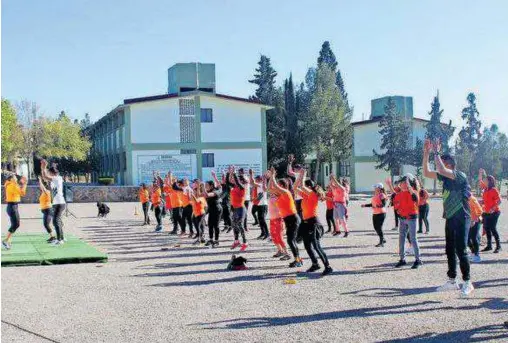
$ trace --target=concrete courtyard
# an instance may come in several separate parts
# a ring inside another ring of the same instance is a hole
[[[350,204],[350,224],[351,234],[348,238],[325,236],[323,243],[335,272],[323,279],[287,268],[287,263],[271,258],[275,250],[270,242],[256,241],[260,229],[254,228],[249,232],[250,248],[243,254],[248,260],[249,271],[227,271],[226,267],[231,257],[232,234],[222,233],[221,247],[216,249],[192,246],[191,241],[153,232],[153,227],[142,227],[142,215],[134,216],[136,203],[110,203],[111,213],[107,219],[96,219],[96,204],[71,204],[70,209],[79,218],[65,217],[65,230],[84,239],[110,255],[107,264],[76,264],[2,268],[2,342],[358,342],[431,342],[508,341],[508,329],[502,325],[508,318],[508,205],[504,201],[499,226],[505,249],[500,254],[484,253],[482,263],[472,265],[472,279],[476,289],[471,299],[461,299],[458,293],[437,293],[433,290],[446,280],[446,262],[441,200],[432,200],[431,205],[431,234],[420,236],[424,266],[418,270],[392,268],[397,261],[397,233],[393,230],[393,214],[389,214],[384,227],[388,242],[384,248],[375,248],[377,237],[372,227],[370,209],[361,209],[359,201]],[[41,217],[37,205],[20,205],[22,225],[19,232],[43,232]],[[2,234],[8,229],[8,218],[2,205]],[[304,247],[300,245],[306,268],[310,265]],[[285,279],[296,278],[296,284],[285,284]]]

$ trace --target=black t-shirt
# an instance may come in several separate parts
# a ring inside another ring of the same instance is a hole
[[[222,191],[219,189],[217,189],[209,193],[213,193],[216,195],[212,197],[207,197],[206,199],[209,211],[211,211],[216,210],[220,208],[221,197]]]

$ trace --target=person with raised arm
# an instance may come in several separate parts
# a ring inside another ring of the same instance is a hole
[[[429,194],[423,185],[424,184],[417,179],[416,180],[420,188],[419,195],[419,201],[418,205],[419,209],[418,220],[418,228],[419,228],[417,233],[423,233],[423,223],[426,229],[425,234],[428,234],[430,231],[430,227],[428,219],[429,212],[430,208],[429,201]]]
[[[193,222],[196,232],[196,240],[193,244],[200,244],[205,243],[204,234],[204,221],[206,210],[207,202],[205,196],[206,196],[205,185],[199,180],[195,180],[195,187],[193,191],[189,195],[190,199],[190,203],[192,207],[193,213]]]
[[[290,260],[291,258],[287,251],[286,245],[283,238],[284,222],[279,210],[277,202],[277,196],[273,192],[269,192],[268,204],[268,208],[270,220],[270,234],[273,242],[277,249],[277,253],[273,255],[274,258],[278,258],[282,261]],[[271,180],[271,172],[269,169],[265,174],[265,179],[268,180],[267,190],[272,189]]]
[[[229,177],[229,174],[223,170],[221,173],[221,180],[222,192],[221,199],[222,211],[222,218],[224,223],[224,227],[222,231],[226,231],[228,234],[232,229],[232,213],[230,193],[231,188],[228,181]]]
[[[336,223],[336,230],[333,235],[335,236],[340,235],[341,231],[340,228],[343,227],[345,232],[344,234],[344,238],[348,237],[349,233],[346,216],[347,216],[346,199],[347,198],[346,194],[347,190],[345,186],[340,182],[336,178],[334,174],[331,174],[329,179],[330,181],[329,185],[331,186],[334,200],[334,219]]]
[[[492,237],[494,237],[496,244],[496,248],[493,253],[498,253],[502,250],[501,248],[500,237],[497,229],[497,225],[500,214],[501,197],[499,191],[496,187],[496,179],[491,175],[487,175],[484,169],[480,169],[479,174],[479,180],[481,188],[483,189],[482,200],[484,212],[483,218],[484,222],[484,226],[487,236],[487,246],[482,251],[484,252],[492,250]],[[486,175],[486,182],[482,179]]]
[[[237,175],[235,166],[230,166],[229,171],[229,182],[231,189],[230,195],[231,197],[231,203],[233,210],[232,222],[234,233],[234,242],[231,249],[234,249],[240,246],[240,251],[245,251],[248,246],[245,233],[244,218],[245,220],[246,212],[245,204],[246,190],[245,185],[247,181],[244,179],[244,175],[242,174]],[[240,244],[239,238],[240,234],[242,237],[242,244]]]
[[[45,184],[41,177],[39,175],[38,179],[39,183],[39,187],[41,194],[39,198],[39,203],[40,209],[43,215],[43,225],[47,232],[50,236],[47,242],[52,244],[56,239],[54,233],[51,227],[52,211],[52,205],[51,192]]]
[[[302,170],[302,166],[298,164],[297,164],[293,166],[294,161],[295,163],[295,158],[293,154],[288,155],[287,175],[292,179],[290,180],[294,183],[298,177],[298,173]],[[294,197],[295,203],[298,215],[302,218],[302,197],[297,191]]]
[[[296,206],[291,193],[289,190],[289,185],[287,180],[283,179],[276,181],[276,173],[275,168],[272,167],[270,171],[270,183],[269,192],[273,194],[277,197],[277,204],[280,214],[284,221],[286,229],[287,238],[287,242],[292,252],[294,259],[289,265],[290,268],[299,267],[303,266],[303,261],[300,257],[296,239],[301,220],[297,212]]]
[[[41,162],[41,175],[43,180],[50,182],[50,186],[52,194],[53,212],[53,225],[55,229],[57,236],[57,240],[54,241],[53,244],[58,245],[64,244],[63,222],[62,217],[66,204],[64,193],[63,179],[58,170],[56,164],[54,164],[48,168],[48,162],[44,158]]]
[[[318,218],[318,209],[319,201],[324,200],[325,196],[323,191],[316,183],[311,180],[306,180],[306,170],[301,168],[294,186],[295,190],[299,191],[302,197],[302,212],[303,220],[299,229],[303,238],[305,248],[312,262],[311,267],[306,271],[310,273],[321,269],[315,254],[316,251],[324,266],[323,276],[330,274],[333,270],[329,264],[328,258],[320,243],[320,239],[325,232]]]
[[[183,209],[182,194],[183,190],[178,186],[176,178],[173,175],[171,171],[169,171],[167,177],[168,181],[169,189],[166,190],[169,194],[172,209],[173,229],[170,233],[172,235],[178,235],[178,227],[180,227],[182,235],[186,233],[186,225],[185,221],[183,217]],[[193,228],[190,228],[191,233]]]
[[[448,281],[443,285],[435,289],[438,291],[455,291],[460,289],[459,285],[456,279],[457,275],[457,265],[456,256],[458,256],[461,271],[464,282],[461,291],[461,296],[466,297],[470,295],[474,289],[474,287],[470,280],[470,263],[467,252],[467,242],[471,219],[469,203],[470,187],[466,176],[463,172],[456,170],[456,166],[455,159],[449,154],[440,155],[440,142],[433,143],[427,139],[424,144],[423,159],[423,175],[428,178],[437,179],[443,182],[443,215],[445,221],[446,252],[448,263]],[[432,150],[435,156],[434,160],[436,169],[432,170],[429,163],[429,157]]]
[[[373,211],[372,219],[374,228],[379,237],[379,242],[375,247],[383,247],[386,242],[385,238],[384,240],[383,226],[386,216],[386,212],[387,198],[385,189],[383,183],[379,183],[374,185],[374,194],[369,203],[360,205],[362,208],[371,207]]]
[[[155,232],[162,232],[163,230],[162,219],[162,193],[158,180],[154,181],[152,185],[150,199],[151,197],[151,202],[154,213],[157,223],[157,225],[155,229]]]
[[[20,219],[18,206],[21,201],[21,197],[25,196],[26,193],[27,181],[25,177],[21,177],[18,184],[17,176],[13,173],[8,176],[4,185],[5,187],[5,199],[7,203],[7,213],[9,217],[10,221],[10,227],[5,238],[2,242],[2,246],[7,250],[11,249],[11,245],[12,236],[20,226]]]
[[[266,180],[262,176],[258,176],[254,177],[254,173],[251,168],[249,171],[250,182],[252,186],[253,192],[254,197],[252,198],[253,206],[256,206],[256,220],[260,226],[261,234],[257,239],[268,239],[270,236],[269,230],[266,221],[266,216],[268,211],[267,192]]]
[[[216,173],[212,169],[211,174],[214,181],[208,181],[205,185],[205,194],[209,214],[208,218],[209,238],[205,245],[214,248],[219,246],[219,236],[220,232],[219,227],[221,217],[223,210],[221,203],[222,186],[217,177]]]

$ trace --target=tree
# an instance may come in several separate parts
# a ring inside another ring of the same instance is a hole
[[[255,96],[251,98],[259,101],[264,104],[270,105],[274,105],[275,95],[275,78],[277,75],[276,71],[272,68],[270,60],[267,56],[261,55],[260,61],[258,63],[258,68],[255,70],[254,79],[248,81],[258,86],[255,92]]]
[[[1,134],[2,156],[2,162],[10,162],[12,163],[17,156],[21,142],[21,137],[19,134],[20,129],[16,114],[16,110],[7,99],[1,99]]]
[[[87,137],[82,136],[81,132],[81,128],[79,124],[73,123],[69,117],[65,115],[61,115],[57,120],[44,120],[42,145],[40,151],[40,155],[47,157],[67,158],[79,161],[86,159],[88,151],[90,150],[91,144]]]
[[[410,127],[402,116],[397,111],[396,104],[390,96],[387,103],[384,108],[384,115],[379,124],[380,129],[379,132],[382,136],[380,153],[373,149],[373,152],[378,161],[376,168],[388,171],[392,177],[400,173],[402,167],[411,155],[410,138]]]
[[[416,167],[416,176],[420,179],[422,175],[422,171],[423,151],[424,143],[421,139],[417,138],[415,143],[415,147],[412,149],[410,151],[409,165]]]
[[[295,155],[296,160],[303,158],[302,147],[302,140],[300,139],[298,121],[298,114],[296,110],[296,99],[292,77],[291,74],[288,80],[287,78],[284,83],[285,115],[285,125],[286,153]]]
[[[461,116],[466,122],[459,133],[459,136],[456,143],[456,151],[458,166],[460,169],[464,170],[467,175],[469,180],[472,181],[477,173],[476,166],[478,157],[477,153],[481,139],[481,126],[482,124],[479,118],[479,112],[477,109],[475,93],[468,93],[467,100],[468,104],[462,111]]]
[[[34,158],[38,157],[42,144],[43,128],[44,120],[39,111],[39,106],[34,102],[23,100],[17,106],[17,114],[19,122],[21,126],[21,138],[20,153],[27,163],[28,169],[28,177],[29,179],[33,177]]]
[[[316,167],[314,173],[314,180],[318,178],[320,171],[320,164],[327,160],[338,160],[348,158],[351,152],[352,130],[351,119],[348,115],[344,102],[338,89],[335,84],[335,75],[332,69],[327,64],[321,63],[316,72],[315,85],[315,91],[310,102],[309,110],[305,118],[304,131],[304,139],[309,145],[309,149],[315,152],[316,156]]]
[[[92,123],[90,117],[89,113],[85,113],[85,117],[80,121],[80,124],[81,128],[83,131],[90,127]]]

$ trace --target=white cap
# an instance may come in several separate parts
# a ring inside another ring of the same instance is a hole
[[[373,188],[385,189],[384,188],[384,187],[383,183],[378,183],[374,185],[373,184]]]
[[[404,176],[409,179],[412,180],[416,179],[415,178],[415,177],[414,175],[410,173],[406,173]]]

